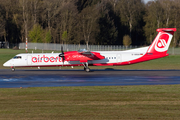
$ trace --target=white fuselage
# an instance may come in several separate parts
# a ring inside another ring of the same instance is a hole
[[[59,53],[31,53],[33,54],[27,53],[29,54],[20,54],[16,55],[16,57],[11,59],[5,63],[4,62],[4,66],[9,67],[40,67],[57,66],[79,66],[83,64],[79,61],[64,61],[64,64],[59,56]],[[145,47],[141,48],[124,51],[96,51],[99,52],[103,57],[104,55],[105,59],[98,60],[94,60],[88,61],[88,64],[91,65],[95,65],[102,64],[111,65],[111,63],[121,63],[126,62],[137,59],[141,57],[147,52],[148,48],[149,47]]]

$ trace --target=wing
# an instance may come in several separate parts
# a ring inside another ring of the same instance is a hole
[[[93,60],[100,60],[106,58],[103,56],[98,52],[93,52],[85,50],[80,50],[82,51],[78,50],[80,51],[74,51],[66,54],[65,52],[66,56],[66,61],[74,61],[87,62]]]
[[[80,62],[86,61],[87,63],[87,61],[96,60],[100,60],[106,58],[99,53],[97,52],[92,52],[88,51],[88,52],[81,53],[84,57],[85,55],[85,58],[80,60]]]
[[[104,55],[103,57],[99,52],[94,52],[88,51],[83,49],[83,51],[78,51],[78,53],[84,56],[92,59],[93,60],[104,59]]]

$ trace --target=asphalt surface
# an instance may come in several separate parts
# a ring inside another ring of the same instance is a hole
[[[17,69],[13,72],[12,73],[11,69],[0,69],[0,75],[122,75],[135,76],[133,75],[140,76],[172,76],[180,76],[180,70],[126,70],[108,69],[101,69],[103,70],[96,69],[89,71],[91,72],[86,72],[82,70],[75,70],[77,69],[69,70],[56,70],[58,69],[53,70],[49,69],[45,70],[31,69]]]
[[[93,70],[90,72],[86,72],[82,70],[48,70],[26,69],[17,69],[13,72],[9,69],[0,69],[0,88],[6,88],[27,87],[43,87],[70,86],[111,86],[132,85],[163,85],[180,84],[180,70],[116,70],[112,69],[100,70]]]

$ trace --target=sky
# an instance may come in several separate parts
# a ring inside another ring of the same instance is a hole
[[[149,1],[153,1],[151,0],[144,0],[145,4],[146,3]]]

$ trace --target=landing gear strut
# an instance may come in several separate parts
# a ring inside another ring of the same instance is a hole
[[[85,65],[83,62],[84,67],[84,71],[89,72],[90,72],[90,68],[88,67],[88,63],[86,61]]]

